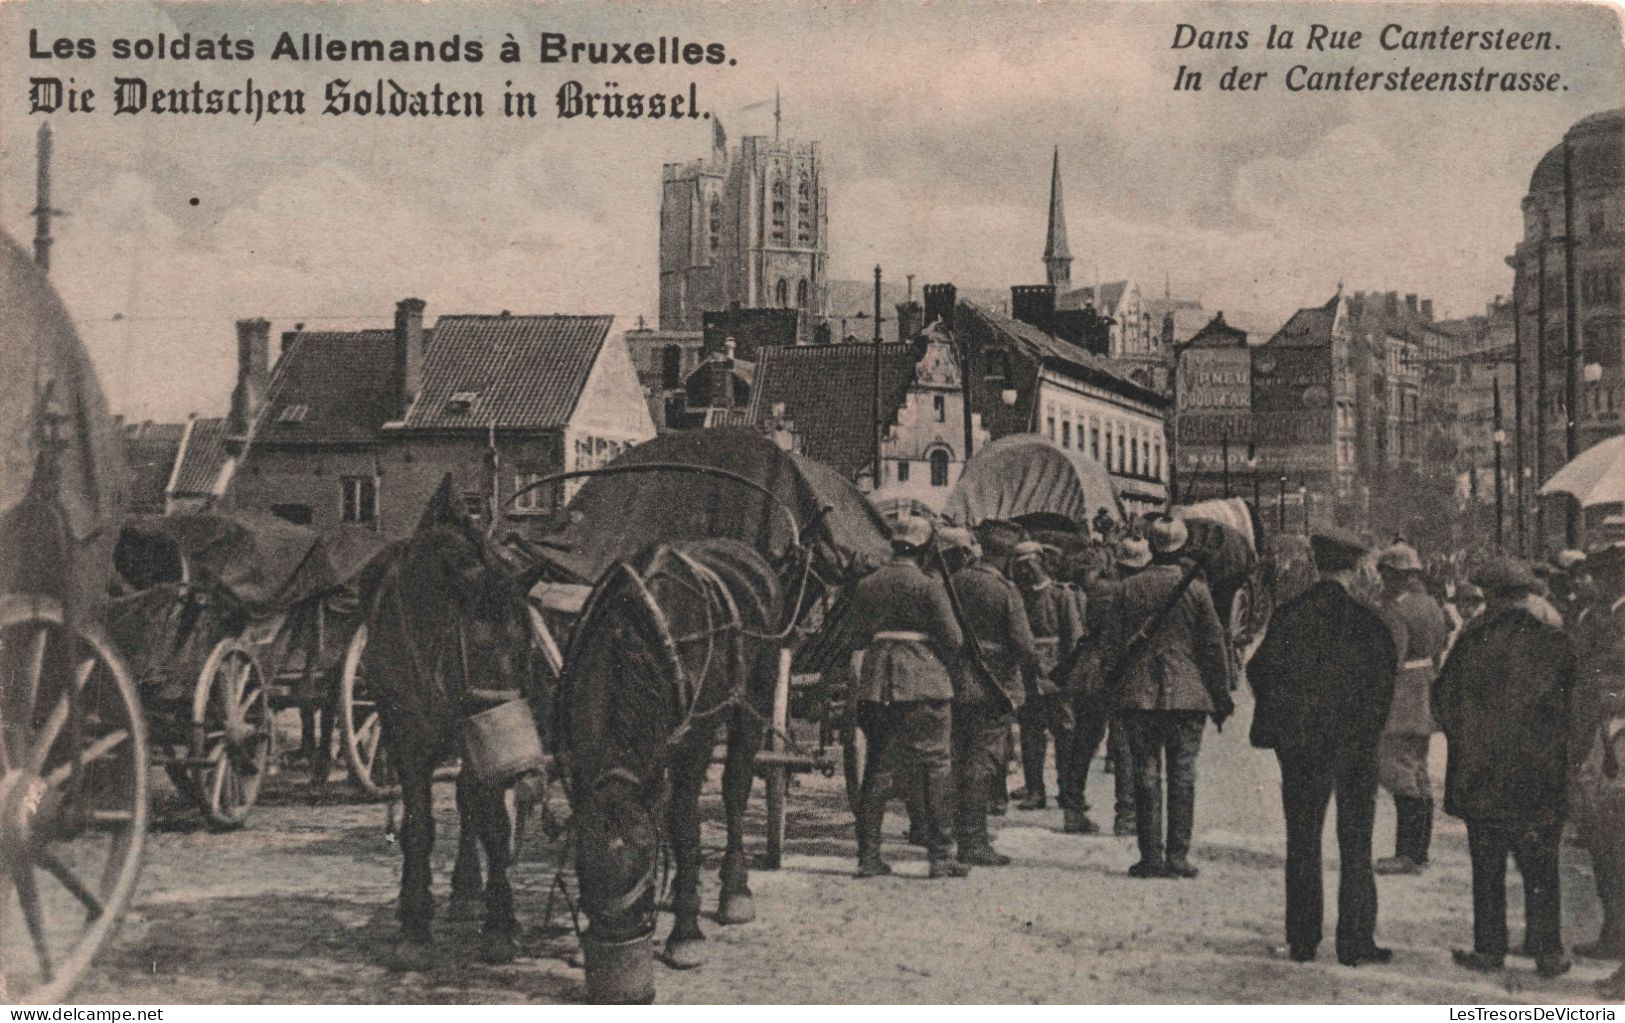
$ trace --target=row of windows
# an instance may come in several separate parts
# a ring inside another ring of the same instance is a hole
[[[810,182],[804,176],[797,187],[797,242],[801,245],[811,245],[816,234],[812,214]],[[787,188],[783,179],[776,179],[772,186],[772,240],[783,244],[787,235]]]
[[[789,308],[789,283],[785,278],[779,278],[775,286],[774,298],[777,305],[785,308]],[[810,301],[810,283],[806,278],[802,278],[796,286],[796,308],[807,308]]]
[[[1105,425],[1103,446],[1101,426],[1093,422],[1088,427],[1086,447],[1085,426],[1080,422],[1076,428],[1076,449],[1103,463],[1107,470],[1137,475],[1143,473],[1158,479],[1163,478],[1162,439],[1145,437],[1129,438],[1123,426],[1109,422]],[[1057,441],[1063,449],[1073,449],[1074,425],[1070,420],[1061,420],[1059,436],[1056,417],[1050,414],[1046,419],[1046,435],[1052,441]]]

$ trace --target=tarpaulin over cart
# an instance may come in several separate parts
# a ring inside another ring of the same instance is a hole
[[[169,516],[144,516],[125,525],[120,541],[119,560],[121,567],[154,557],[166,547],[185,559],[193,586],[216,589],[249,612],[267,612],[286,609],[310,597],[339,589],[348,578],[317,531],[267,514],[235,510],[228,512],[203,512]],[[349,560],[357,560],[365,545],[357,544]]]
[[[1037,527],[1062,525],[1086,531],[1101,509],[1119,526],[1124,518],[1109,474],[1100,463],[1078,452],[1063,449],[1039,435],[1025,434],[1007,436],[977,449],[949,495],[943,509],[944,516],[957,523],[972,526],[988,520],[1023,520]]]
[[[884,561],[890,553],[888,526],[851,482],[821,463],[783,450],[765,436],[747,428],[718,428],[667,434],[626,451],[607,467],[612,474],[589,477],[566,507],[568,525],[535,544],[533,549],[565,582],[594,583],[615,561],[626,558],[655,542],[727,537],[749,544],[771,560],[788,549],[793,535],[786,509],[792,514],[821,571],[843,578]],[[648,471],[618,471],[630,466],[649,466]]]

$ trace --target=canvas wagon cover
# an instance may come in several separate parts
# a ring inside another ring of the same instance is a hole
[[[1078,453],[1062,449],[1038,435],[1020,433],[996,440],[975,451],[942,509],[946,518],[963,525],[974,525],[990,519],[1012,520],[1035,514],[1058,515],[1086,529],[1101,508],[1117,523],[1123,518],[1109,474],[1100,463]]]
[[[124,474],[118,436],[88,356],[64,307],[42,273],[8,236],[0,235],[0,382],[0,592],[24,590],[57,596],[85,613],[93,613],[104,597],[122,501]],[[42,410],[49,412],[59,427],[61,440],[54,497],[63,512],[70,541],[67,552],[42,549],[42,531],[24,503],[41,449],[41,437],[35,425]]]
[[[567,507],[570,525],[539,542],[540,553],[573,581],[594,583],[610,565],[658,541],[728,537],[748,543],[771,558],[785,550],[792,536],[783,509],[760,492],[736,481],[693,472],[655,470],[589,478]],[[820,462],[784,451],[766,437],[748,428],[716,428],[663,435],[627,451],[612,466],[663,463],[703,466],[727,471],[761,485],[792,511],[802,530],[818,521],[811,535],[803,537],[825,566],[844,572],[857,562],[874,563],[889,557],[889,534],[885,523],[851,482]],[[821,520],[817,517],[824,507],[832,509]]]
[[[284,610],[311,596],[338,588],[345,580],[316,531],[267,514],[233,511],[142,517],[129,522],[126,531],[146,540],[157,538],[171,542],[187,558],[195,573],[193,583],[207,587],[216,587],[252,613]]]

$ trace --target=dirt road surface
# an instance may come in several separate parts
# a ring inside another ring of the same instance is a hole
[[[757,922],[728,929],[707,920],[709,962],[688,973],[656,967],[661,1002],[1420,1002],[1425,1003],[1596,1002],[1592,986],[1613,965],[1581,959],[1563,979],[1541,980],[1528,960],[1512,958],[1504,975],[1480,976],[1452,966],[1449,949],[1470,943],[1470,879],[1462,823],[1440,817],[1432,868],[1421,877],[1380,878],[1379,940],[1397,953],[1392,965],[1344,968],[1330,954],[1337,882],[1328,876],[1327,938],[1318,963],[1292,964],[1281,951],[1284,832],[1274,757],[1248,747],[1246,700],[1222,735],[1208,728],[1199,768],[1195,881],[1138,881],[1124,874],[1136,857],[1131,839],[1061,835],[1059,811],[1019,812],[997,821],[997,846],[1016,860],[1007,869],[978,868],[964,881],[928,882],[923,854],[901,842],[902,808],[886,824],[893,878],[857,880],[852,825],[839,779],[805,775],[791,792],[788,851],[782,870],[752,872]],[[559,899],[547,915],[557,856],[533,830],[514,877],[525,953],[515,964],[489,967],[474,958],[476,923],[438,919],[436,954],[426,970],[402,971],[393,948],[399,851],[385,839],[385,807],[344,801],[344,785],[325,798],[313,798],[299,774],[282,773],[243,831],[213,834],[180,817],[153,835],[136,904],[76,995],[82,1002],[569,1002],[584,997],[577,943]],[[1564,847],[1565,940],[1572,943],[1595,937],[1599,916],[1587,859],[1579,849]],[[450,783],[437,784],[436,891],[444,905],[456,835]],[[706,911],[713,910],[723,834],[714,790],[706,832]],[[1089,783],[1096,822],[1110,823],[1111,777],[1097,770]],[[1392,847],[1393,808],[1383,795],[1377,825],[1378,855]],[[1512,940],[1521,938],[1521,893],[1511,870]],[[751,847],[762,848],[761,788],[753,800]],[[1328,823],[1327,870],[1337,864]],[[1442,775],[1443,739],[1437,739],[1435,773]]]

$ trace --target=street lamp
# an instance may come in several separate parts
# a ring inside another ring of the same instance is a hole
[[[1310,532],[1310,513],[1308,497],[1308,489],[1305,483],[1301,482],[1298,490],[1298,494],[1302,508],[1304,531],[1306,535]]]
[[[1231,486],[1229,470],[1229,448],[1228,433],[1227,428],[1221,433],[1221,448],[1223,491],[1226,498],[1231,497]]]
[[[1286,531],[1286,499],[1287,477],[1283,474],[1279,480],[1278,513],[1278,531],[1284,535]]]
[[[1253,498],[1253,515],[1256,521],[1261,515],[1260,489],[1260,482],[1257,472],[1259,461],[1256,452],[1255,442],[1250,440],[1248,446],[1248,452],[1246,461],[1251,479]]]
[[[1505,432],[1502,426],[1502,421],[1499,374],[1492,378],[1492,407],[1494,424],[1492,438],[1494,449],[1495,517],[1496,548],[1498,552],[1503,549],[1504,539],[1503,511],[1504,503],[1503,450]]]

